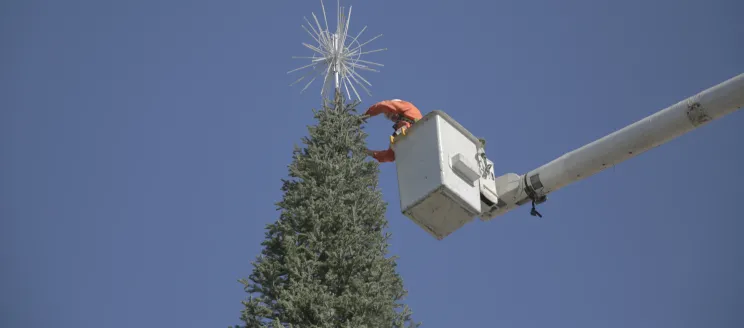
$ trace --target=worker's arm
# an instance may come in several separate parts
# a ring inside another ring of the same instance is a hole
[[[372,117],[386,112],[391,113],[395,113],[399,110],[393,105],[393,101],[389,100],[385,100],[377,103],[373,105],[365,112],[364,116]]]
[[[369,155],[371,156],[379,162],[393,162],[395,159],[395,154],[393,150],[391,149],[386,149],[388,150],[380,151],[368,151]]]

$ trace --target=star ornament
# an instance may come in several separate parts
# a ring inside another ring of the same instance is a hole
[[[313,82],[320,77],[324,80],[320,96],[325,97],[335,94],[335,90],[345,91],[350,100],[353,93],[361,102],[361,98],[355,86],[361,87],[367,94],[371,96],[369,89],[372,85],[359,73],[363,71],[380,72],[372,66],[382,67],[382,64],[370,61],[363,60],[362,56],[372,53],[388,50],[384,48],[369,50],[362,50],[365,46],[383,35],[380,34],[364,42],[360,42],[359,38],[367,28],[366,26],[353,38],[349,37],[349,28],[352,9],[349,8],[348,15],[344,15],[345,9],[339,5],[341,0],[337,0],[337,18],[335,31],[331,32],[328,27],[328,22],[324,5],[322,0],[321,4],[325,28],[323,28],[317,16],[312,12],[313,24],[305,17],[306,27],[303,23],[302,27],[311,37],[314,44],[302,43],[302,45],[312,51],[312,56],[298,57],[297,56],[291,58],[309,60],[311,63],[287,72],[289,74],[302,71],[307,72],[290,85],[294,85],[300,82],[309,80],[301,91],[301,93],[308,89]]]

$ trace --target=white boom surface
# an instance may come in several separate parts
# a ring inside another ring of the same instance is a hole
[[[603,170],[665,143],[681,135],[744,107],[744,73],[728,80],[684,100],[591,143],[567,153],[556,159],[524,175],[509,174],[499,177],[496,182],[501,204],[491,212],[482,213],[481,220],[488,220],[505,213],[532,200],[538,203],[544,201],[547,194],[597,173]]]

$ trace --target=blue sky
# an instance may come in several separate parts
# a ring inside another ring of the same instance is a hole
[[[300,43],[310,39],[299,26],[311,12],[321,13],[319,1],[10,1],[0,3],[0,261],[0,327],[223,327],[237,323],[244,293],[236,280],[250,274],[250,262],[259,253],[265,225],[278,217],[275,207],[292,149],[313,122],[311,109],[320,103],[317,87],[302,95],[285,72],[302,64],[289,57],[308,55]],[[744,327],[744,242],[740,237],[744,224],[740,196],[744,178],[744,113],[737,112],[641,156],[557,192],[541,208],[544,219],[531,218],[526,207],[488,223],[474,221],[441,242],[434,239],[399,213],[396,174],[392,163],[381,167],[381,187],[388,203],[392,248],[409,293],[407,302],[427,327]],[[368,36],[384,33],[374,44],[390,49],[366,58],[386,64],[381,73],[366,75],[373,84],[373,97],[363,97],[362,110],[377,100],[400,98],[414,102],[424,111],[443,109],[475,134],[486,138],[497,173],[521,173],[744,71],[743,2],[732,0],[688,1],[385,1],[353,1],[352,32],[368,24]],[[368,126],[370,148],[386,148],[390,124],[378,119]]]

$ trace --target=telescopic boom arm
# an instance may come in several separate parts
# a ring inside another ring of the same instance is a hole
[[[498,207],[491,211],[481,214],[481,220],[489,220],[522,205],[532,202],[538,204],[547,200],[546,195],[570,184],[576,182],[658,146],[714,120],[740,109],[744,104],[744,73],[728,80],[688,98],[591,143],[567,153],[544,165],[521,176],[513,173],[506,174],[496,179],[496,186],[500,201]]]

